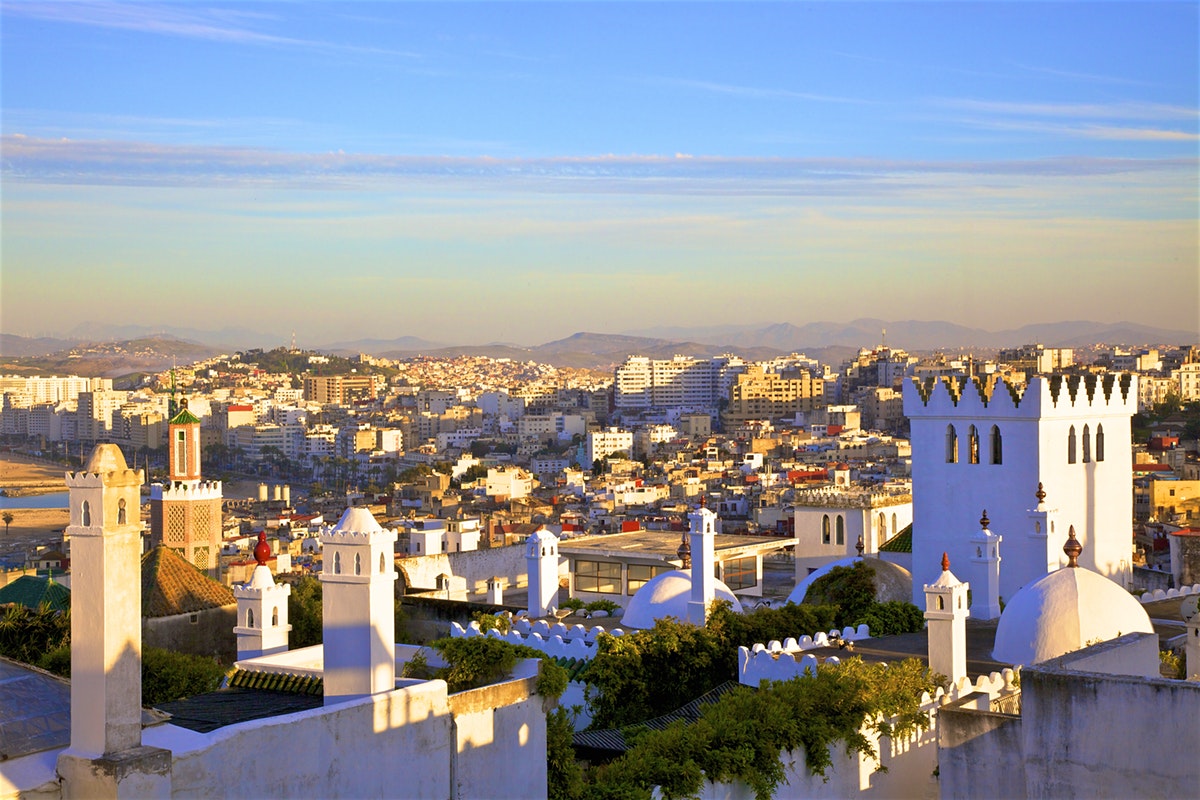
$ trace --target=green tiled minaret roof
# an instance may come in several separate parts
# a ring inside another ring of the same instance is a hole
[[[181,401],[179,411],[169,421],[169,425],[177,425],[198,424],[202,423],[199,419],[188,410],[186,398]]]

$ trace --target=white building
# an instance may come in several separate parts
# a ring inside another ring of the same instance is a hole
[[[846,486],[827,486],[812,489],[796,490],[793,499],[796,545],[795,549],[796,579],[798,583],[826,564],[856,555],[860,537],[866,554],[877,554],[879,547],[913,522],[913,495],[907,487],[887,489]]]
[[[588,434],[584,456],[581,466],[585,469],[591,469],[596,459],[605,458],[615,453],[623,453],[627,455],[631,454],[633,443],[633,432],[611,427],[603,431],[594,431]]]
[[[970,538],[984,509],[991,521],[991,530],[1004,537],[999,594],[1008,599],[1022,586],[1058,568],[1062,562],[1061,541],[1068,528],[1073,526],[1084,548],[1084,566],[1128,586],[1132,561],[1131,418],[1137,406],[1136,376],[1109,374],[1101,376],[1035,377],[1025,386],[1012,386],[997,378],[991,384],[938,381],[931,385],[908,382],[904,385],[905,414],[910,418],[912,447],[914,596],[918,587],[937,579],[931,568],[945,551],[956,565],[970,565],[977,552]],[[985,575],[966,572],[968,581],[982,586]],[[1043,484],[1049,500],[1034,496]]]

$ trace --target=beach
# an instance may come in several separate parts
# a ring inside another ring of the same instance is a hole
[[[70,521],[67,508],[47,509],[18,509],[5,510],[14,520],[0,529],[0,557],[16,552],[26,553],[40,546],[62,544],[62,531]],[[15,453],[0,453],[0,488],[5,488],[12,497],[65,491],[65,467],[41,462]]]

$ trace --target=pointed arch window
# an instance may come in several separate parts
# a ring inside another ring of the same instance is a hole
[[[334,574],[341,574],[341,556],[340,552],[335,552],[334,557]]]
[[[277,606],[273,607],[272,614],[272,620],[271,622],[272,626],[279,626],[279,610]]]
[[[1082,430],[1082,463],[1088,463],[1091,461],[1091,446],[1089,425],[1085,424]]]
[[[246,625],[249,629],[254,627],[254,613],[252,608],[247,608],[247,621]]]
[[[844,519],[842,515],[838,515],[836,519],[836,539],[835,541],[836,545],[845,545],[845,532]]]
[[[362,575],[362,561],[361,554],[357,553],[355,554],[354,571],[354,575]]]
[[[892,535],[896,535],[898,528],[898,518],[896,513],[893,513],[891,519],[891,531]]]
[[[118,512],[117,519],[118,525],[123,525],[127,524],[126,500],[122,498],[118,503]]]
[[[1098,424],[1097,427],[1095,441],[1095,459],[1098,463],[1104,461],[1104,434],[1102,424]]]
[[[1002,464],[1002,459],[1003,455],[1002,448],[1002,437],[998,426],[993,425],[991,429],[991,437],[990,447],[992,464]]]
[[[827,545],[831,543],[830,522],[830,518],[828,514],[823,516],[822,523],[822,543]]]
[[[956,431],[952,424],[947,426],[946,437],[946,463],[958,463],[958,441]]]
[[[386,565],[385,554],[381,552],[379,558],[379,573],[381,574],[385,573],[386,569]]]
[[[979,451],[979,438],[977,429],[975,425],[970,425],[968,433],[969,459],[970,464],[980,464]]]
[[[88,501],[84,500],[81,507],[81,522],[82,526],[87,527],[91,526],[91,516],[90,505]]]
[[[880,543],[887,537],[887,521],[885,513],[880,513],[878,519],[878,539]]]
[[[1077,460],[1077,444],[1075,427],[1071,425],[1068,435],[1067,459],[1069,464],[1074,464]]]

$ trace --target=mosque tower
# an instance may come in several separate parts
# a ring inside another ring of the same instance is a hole
[[[220,481],[203,481],[201,472],[200,420],[188,410],[186,397],[180,401],[179,411],[168,421],[168,481],[164,484],[152,484],[150,497],[151,517],[151,544],[165,546],[174,550],[190,563],[214,579],[219,579],[219,555],[222,544],[222,487]]]
[[[717,515],[706,507],[705,498],[702,497],[699,508],[688,515],[689,525],[689,552],[691,560],[691,593],[688,605],[688,621],[698,626],[704,626],[711,606],[716,595],[715,554],[715,523]]]
[[[237,602],[237,626],[233,629],[237,639],[237,659],[242,660],[287,651],[289,646],[288,601],[292,587],[287,584],[276,584],[266,563],[271,555],[265,532],[260,532],[254,555],[258,565],[255,569],[249,583],[234,587],[233,592]]]
[[[526,543],[526,557],[528,576],[528,616],[534,619],[550,616],[556,611],[559,585],[559,567],[558,538],[543,526],[530,535]]]
[[[943,553],[941,564],[942,572],[936,582],[924,586],[926,609],[924,616],[927,621],[929,666],[932,671],[947,676],[952,684],[966,676],[966,633],[965,622],[969,614],[967,599],[969,584],[960,581],[950,570],[950,562],[947,554]]]

